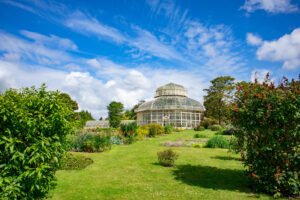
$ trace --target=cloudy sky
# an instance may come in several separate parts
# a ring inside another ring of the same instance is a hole
[[[300,71],[300,1],[294,0],[183,0],[148,0],[72,1],[48,1],[28,0],[20,1],[0,0],[0,92],[10,87],[17,88],[34,85],[39,86],[45,82],[49,89],[57,89],[69,93],[79,104],[81,109],[88,109],[96,118],[106,115],[106,106],[113,100],[123,102],[126,108],[130,108],[140,100],[153,98],[155,90],[158,86],[171,82],[182,84],[188,88],[190,97],[202,101],[203,89],[208,87],[210,79],[223,75],[230,75],[239,80],[251,81],[255,73],[258,78],[271,71],[273,81],[278,82],[281,77],[297,78]]]

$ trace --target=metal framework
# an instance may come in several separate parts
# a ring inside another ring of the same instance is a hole
[[[201,118],[201,114],[204,110],[202,105],[197,101],[187,97],[187,90],[183,86],[173,83],[169,83],[169,84],[159,87],[156,91],[155,99],[151,101],[141,104],[135,111],[137,114],[137,121],[138,125],[143,125],[147,124],[156,123],[163,125],[171,125],[174,127],[188,128],[192,128],[200,124]]]

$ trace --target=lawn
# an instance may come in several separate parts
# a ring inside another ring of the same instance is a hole
[[[242,164],[238,159],[238,155],[230,153],[225,149],[217,149],[186,147],[172,147],[172,149],[180,155],[176,163],[176,167],[170,168],[161,166],[157,164],[157,152],[166,149],[161,143],[168,141],[187,140],[193,139],[194,131],[184,131],[154,138],[150,138],[128,145],[113,146],[112,150],[101,153],[81,153],[93,159],[94,163],[83,170],[75,171],[58,171],[57,176],[58,182],[55,190],[51,192],[49,199],[59,200],[90,199],[110,199],[169,199],[173,200],[182,199],[251,199],[255,198],[266,199],[271,199],[271,197],[252,193],[248,188],[247,178],[244,174],[244,169]],[[208,136],[212,136],[214,133],[210,131],[203,131]]]

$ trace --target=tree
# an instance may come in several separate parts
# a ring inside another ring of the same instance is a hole
[[[65,93],[60,93],[60,95],[59,95],[63,102],[70,107],[73,111],[78,110],[79,106],[78,108],[78,103],[74,100],[72,100],[69,94]]]
[[[122,120],[130,120],[134,119],[134,117],[135,113],[133,112],[131,111],[133,110],[125,110],[125,111],[122,116]]]
[[[86,121],[90,120],[94,120],[94,119],[90,113],[86,110],[81,110],[83,111],[75,112],[74,112],[73,116],[70,116],[70,120],[74,122],[75,126],[79,128],[83,128],[85,125]],[[70,95],[66,93],[60,93],[60,95],[59,95],[61,99],[71,110],[75,111],[79,109],[78,103],[75,100],[71,99]]]
[[[232,92],[234,89],[234,78],[229,76],[220,76],[210,81],[212,85],[208,89],[204,89],[207,93],[207,94],[204,98],[204,105],[206,109],[205,114],[206,117],[210,117],[213,118],[218,119],[220,126],[225,119],[229,119],[230,109],[231,100],[232,96]]]
[[[91,113],[86,110],[81,110],[83,111],[77,112],[75,113],[77,121],[77,124],[79,128],[81,128],[85,126],[86,122],[90,120],[94,120],[94,119],[91,114]]]
[[[73,113],[69,106],[62,101],[60,92],[54,91],[46,91],[46,86],[42,85],[39,89],[33,88],[26,88],[19,90],[9,89],[0,95],[0,189],[0,193],[1,199],[42,199],[54,185],[56,171],[60,166],[61,160],[65,152],[65,146],[66,135],[70,133],[72,129],[71,123],[68,120]]]
[[[124,107],[122,103],[113,101],[107,106],[108,112],[109,123],[111,127],[115,128],[119,127],[121,122],[122,116],[123,111]]]
[[[123,117],[124,120],[136,120],[137,117],[135,111],[141,104],[145,102],[145,100],[140,100],[138,104],[134,105],[132,109],[128,110],[125,111]]]

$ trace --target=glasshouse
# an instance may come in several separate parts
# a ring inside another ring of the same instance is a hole
[[[135,111],[137,114],[137,124],[142,125],[156,123],[163,125],[171,125],[174,127],[191,128],[195,127],[200,124],[201,119],[201,115],[204,110],[203,106],[197,101],[188,97],[186,88],[180,85],[172,83],[170,83],[163,86],[159,87],[156,91],[155,99],[151,101],[146,102],[140,105]]]

